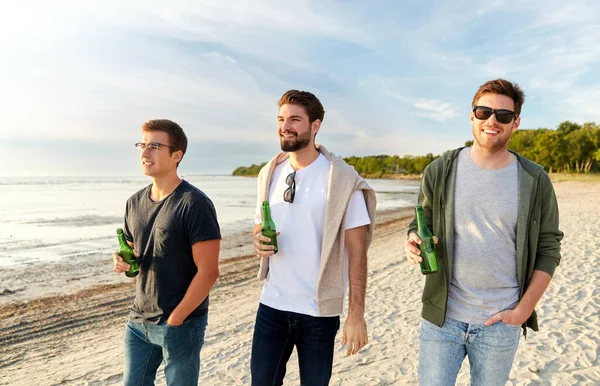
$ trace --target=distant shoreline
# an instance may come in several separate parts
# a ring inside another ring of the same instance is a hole
[[[570,181],[595,183],[600,181],[600,173],[548,173],[552,182],[557,183]],[[421,176],[417,174],[360,174],[362,178],[370,179],[393,180],[408,180],[417,181],[421,180]],[[254,178],[258,176],[258,174],[246,175],[232,175],[234,177],[247,177]]]
[[[369,179],[373,179],[396,180],[420,180],[422,176],[415,174],[382,174],[384,175],[378,174],[360,174],[362,178]],[[238,175],[232,174],[231,177],[249,177],[254,178],[258,176],[258,174]]]
[[[381,179],[404,180],[417,180],[415,181],[421,180],[421,176],[417,174],[382,174],[384,175],[376,174],[360,174],[362,178],[371,179]]]

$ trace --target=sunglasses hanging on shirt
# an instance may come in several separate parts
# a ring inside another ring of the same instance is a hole
[[[284,191],[283,196],[284,201],[289,203],[293,203],[295,195],[295,190],[296,186],[295,181],[295,177],[296,171],[294,171],[287,176],[285,182],[288,186],[288,188]]]

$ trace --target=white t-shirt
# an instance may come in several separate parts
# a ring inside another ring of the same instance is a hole
[[[320,315],[317,302],[317,287],[320,271],[320,262],[330,168],[329,160],[321,153],[318,158],[306,167],[297,171],[295,175],[296,188],[294,200],[291,204],[283,200],[283,193],[289,187],[285,182],[287,176],[294,171],[288,160],[276,166],[272,175],[269,193],[270,211],[277,230],[281,233],[277,238],[279,252],[270,257],[268,274],[264,282],[260,302],[272,308],[314,316],[337,316],[335,315]],[[369,224],[370,221],[363,192],[359,190],[354,192],[346,210],[345,223],[345,230]],[[348,253],[345,247],[344,266],[344,294],[346,294],[348,285]],[[262,217],[261,209],[262,203],[258,201],[255,222],[260,225]]]

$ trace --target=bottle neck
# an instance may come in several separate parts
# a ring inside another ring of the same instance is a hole
[[[416,214],[417,224],[418,228],[422,228],[426,226],[426,223],[423,211],[422,209],[418,209],[416,210]]]
[[[262,216],[263,222],[272,221],[271,215],[270,208],[269,206],[264,206],[263,204],[262,211]]]
[[[127,242],[123,233],[118,233],[118,239],[120,246],[129,246]]]

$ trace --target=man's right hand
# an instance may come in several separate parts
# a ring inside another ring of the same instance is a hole
[[[254,244],[255,250],[257,257],[268,257],[274,254],[274,245],[266,245],[261,242],[268,242],[272,239],[262,235],[262,232],[259,232],[254,235]],[[280,232],[276,232],[276,236],[279,236]]]
[[[412,264],[418,264],[422,261],[422,257],[420,256],[420,252],[419,245],[423,242],[415,232],[411,232],[409,235],[405,244],[405,250],[408,261]],[[434,243],[437,244],[438,240],[437,236],[434,236]]]
[[[122,273],[128,271],[130,267],[130,265],[124,262],[122,258],[119,254],[117,250],[113,253],[114,271],[118,273]]]

